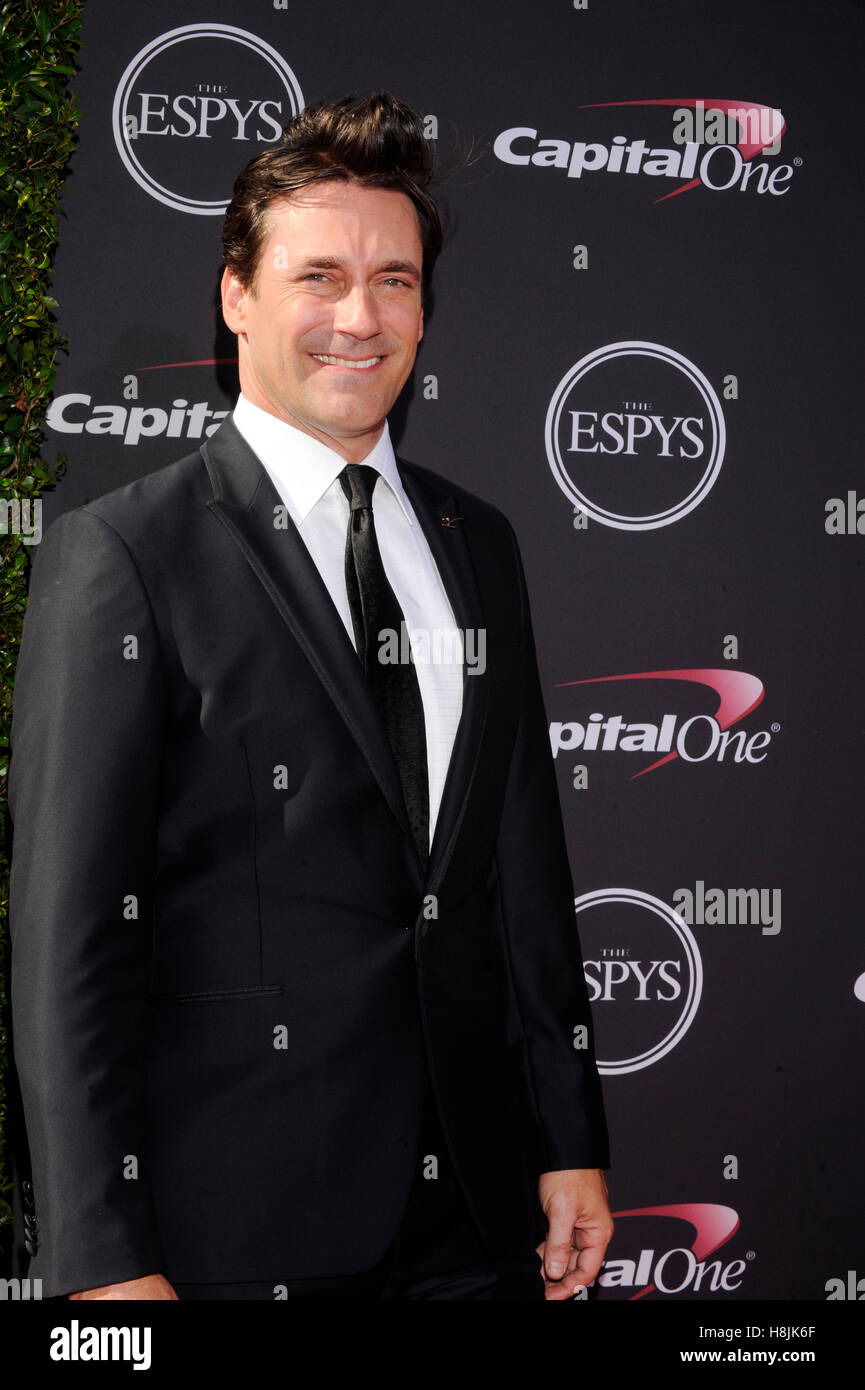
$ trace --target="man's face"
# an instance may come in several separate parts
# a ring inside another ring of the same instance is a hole
[[[223,314],[228,327],[237,334],[241,390],[254,404],[327,444],[352,463],[364,459],[380,436],[386,417],[410,373],[424,328],[421,301],[422,246],[417,216],[411,200],[400,192],[329,180],[282,199],[270,206],[254,290],[245,289],[227,268],[222,281]]]

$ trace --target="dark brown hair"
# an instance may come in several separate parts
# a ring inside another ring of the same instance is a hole
[[[385,91],[360,99],[348,96],[333,102],[319,102],[304,109],[287,124],[280,142],[257,155],[237,177],[222,232],[223,260],[245,287],[253,287],[266,228],[266,214],[270,203],[314,183],[332,179],[403,192],[412,201],[418,217],[423,253],[423,283],[426,290],[443,241],[439,211],[428,191],[435,170],[432,143],[424,138],[421,116],[402,100]]]

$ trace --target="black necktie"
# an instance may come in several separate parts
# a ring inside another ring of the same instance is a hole
[[[423,706],[404,616],[384,570],[374,526],[372,495],[379,474],[371,465],[349,464],[339,473],[340,482],[350,505],[345,554],[345,579],[358,655],[396,760],[411,829],[423,866],[428,864],[429,838],[429,801],[427,756]]]

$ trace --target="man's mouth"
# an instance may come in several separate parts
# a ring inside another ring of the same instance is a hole
[[[382,355],[361,359],[354,359],[338,356],[313,353],[314,359],[326,365],[332,365],[357,370],[369,369],[377,365],[382,359]]]

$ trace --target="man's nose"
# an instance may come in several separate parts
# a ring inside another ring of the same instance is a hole
[[[376,301],[369,287],[362,285],[353,285],[338,300],[335,307],[333,324],[334,330],[357,338],[370,338],[381,331],[381,322]]]

